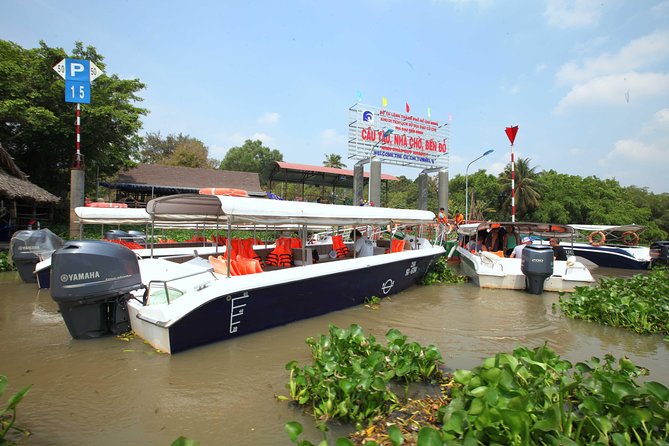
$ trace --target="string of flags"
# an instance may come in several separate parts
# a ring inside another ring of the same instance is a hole
[[[360,90],[356,90],[356,102],[360,103],[362,100],[363,96],[361,91]],[[388,99],[384,96],[383,96],[381,101],[382,105],[384,108],[388,106]],[[411,109],[410,103],[406,102],[405,103],[405,107],[406,113],[410,113]],[[427,117],[431,119],[431,107],[427,107]],[[452,116],[449,112],[448,119],[450,123],[452,120]]]

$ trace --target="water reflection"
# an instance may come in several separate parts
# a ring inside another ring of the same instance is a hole
[[[4,292],[0,300],[0,373],[9,376],[11,393],[32,382],[33,389],[19,406],[19,422],[34,433],[25,444],[86,445],[146,444],[167,445],[181,435],[199,440],[203,445],[234,444],[290,444],[282,426],[289,420],[299,421],[306,427],[306,438],[316,443],[321,437],[309,415],[274,397],[287,394],[285,364],[294,359],[303,364],[309,360],[309,351],[304,339],[327,332],[329,323],[344,327],[357,323],[382,342],[389,328],[398,328],[412,340],[438,346],[449,368],[474,368],[483,359],[500,351],[510,351],[520,345],[535,347],[546,343],[571,362],[583,361],[610,352],[616,356],[627,355],[635,362],[652,370],[650,379],[669,384],[669,348],[660,336],[642,336],[588,322],[565,319],[553,308],[559,297],[555,292],[538,296],[507,290],[483,290],[471,284],[417,287],[386,300],[376,309],[358,307],[169,356],[157,353],[139,339],[126,342],[113,338],[79,341],[71,339],[48,292],[36,290],[36,284],[23,284],[16,273],[1,273],[0,280]],[[330,438],[345,434],[351,426],[335,426]],[[603,277],[620,271],[597,269],[596,276]]]

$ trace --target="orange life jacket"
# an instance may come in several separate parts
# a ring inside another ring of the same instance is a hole
[[[293,261],[292,254],[290,247],[290,239],[286,238],[281,238],[276,241],[276,246],[267,256],[265,263],[269,266],[274,266],[287,267],[291,266]]]
[[[336,235],[332,237],[333,249],[337,254],[337,258],[342,258],[348,255],[349,254],[349,250],[344,244],[342,235]]]

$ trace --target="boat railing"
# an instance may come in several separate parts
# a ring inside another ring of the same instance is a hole
[[[143,301],[144,306],[150,305],[150,300],[152,296],[152,289],[157,287],[163,290],[165,299],[168,306],[171,302],[170,295],[170,290],[174,296],[178,294],[177,298],[185,294],[180,288],[168,286],[170,284],[185,279],[186,279],[204,274],[211,274],[214,280],[218,280],[214,272],[213,268],[212,268],[183,275],[165,280],[161,279],[153,280],[149,281],[146,288],[146,292]],[[195,291],[199,291],[209,286],[211,282],[209,281],[205,281],[194,286]]]

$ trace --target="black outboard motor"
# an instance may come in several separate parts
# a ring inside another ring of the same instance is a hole
[[[37,278],[34,272],[37,263],[51,256],[54,251],[63,246],[64,242],[61,238],[48,229],[41,229],[37,230],[27,230],[17,231],[12,237],[10,242],[9,253],[10,259],[16,267],[22,280],[29,283],[37,282]]]
[[[659,241],[653,242],[650,246],[650,256],[651,260],[650,265],[652,267],[658,265],[662,265],[669,266],[669,241]]]
[[[52,255],[52,270],[51,297],[57,302],[66,325],[72,337],[76,339],[96,338],[108,334],[119,334],[130,330],[126,301],[130,296],[130,291],[142,288],[139,266],[135,253],[129,249],[118,244],[101,241],[83,240],[85,241],[69,241]]]
[[[123,230],[117,229],[112,229],[114,230],[109,230],[105,232],[105,239],[110,240],[130,240],[131,238],[130,234],[127,232]]]
[[[128,231],[127,231],[129,238],[130,236],[130,241],[140,244],[146,245],[146,235],[144,232],[136,230],[130,230]]]
[[[526,277],[527,292],[534,294],[542,294],[545,280],[553,274],[554,258],[554,253],[551,247],[546,245],[527,245],[522,249],[521,266],[521,271]]]

